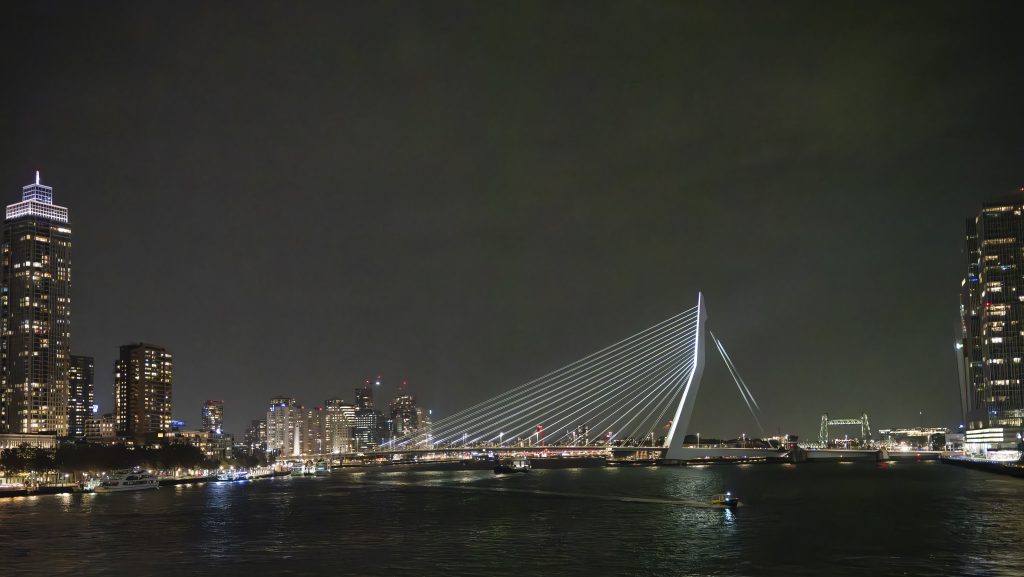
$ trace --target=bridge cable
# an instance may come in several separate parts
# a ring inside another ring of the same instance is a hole
[[[667,340],[678,340],[678,331],[687,329],[692,324],[690,315],[674,317],[677,325],[662,323],[655,325],[653,334],[649,328],[630,339],[624,340],[603,350],[600,355],[594,354],[556,370],[543,377],[531,381],[525,385],[479,403],[470,408],[435,423],[436,430],[442,430],[449,427],[458,428],[504,410],[504,406],[519,399],[532,398],[559,385],[575,384],[579,386],[585,385],[587,378],[630,361],[630,355],[636,356],[634,349],[646,350],[652,347],[656,348]]]

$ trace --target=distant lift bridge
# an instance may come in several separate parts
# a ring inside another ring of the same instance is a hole
[[[861,439],[865,440],[869,438],[871,434],[870,426],[867,413],[863,413],[859,418],[843,418],[831,419],[827,413],[822,415],[819,433],[819,441],[822,446],[827,446],[830,440],[830,427],[835,426],[861,426]]]

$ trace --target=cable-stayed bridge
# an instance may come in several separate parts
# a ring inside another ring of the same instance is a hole
[[[584,451],[589,449],[630,448],[655,452],[669,460],[691,458],[692,450],[682,446],[704,370],[706,342],[710,336],[755,421],[760,408],[719,340],[707,330],[707,316],[703,294],[698,294],[696,306],[580,359],[435,422],[430,433],[419,432],[393,439],[384,445],[380,453],[410,453],[539,449]]]

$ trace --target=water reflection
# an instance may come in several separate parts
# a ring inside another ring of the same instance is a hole
[[[1012,574],[1024,571],[1017,551],[1024,526],[1024,482],[957,468],[911,463],[886,468],[873,463],[835,464],[537,470],[525,475],[494,476],[490,471],[415,472],[341,471],[328,477],[268,479],[246,483],[212,483],[125,494],[0,499],[0,552],[7,574],[34,573],[44,566],[53,574],[88,573],[100,566],[109,574],[205,575],[268,574],[448,575],[453,574],[520,575],[690,574],[747,575],[859,575],[867,572],[921,574]],[[728,489],[744,498],[738,510],[690,507]],[[856,539],[835,539],[856,526]]]

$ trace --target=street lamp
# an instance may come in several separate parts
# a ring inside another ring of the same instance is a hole
[[[700,434],[698,431],[697,436],[697,448],[700,448]]]

